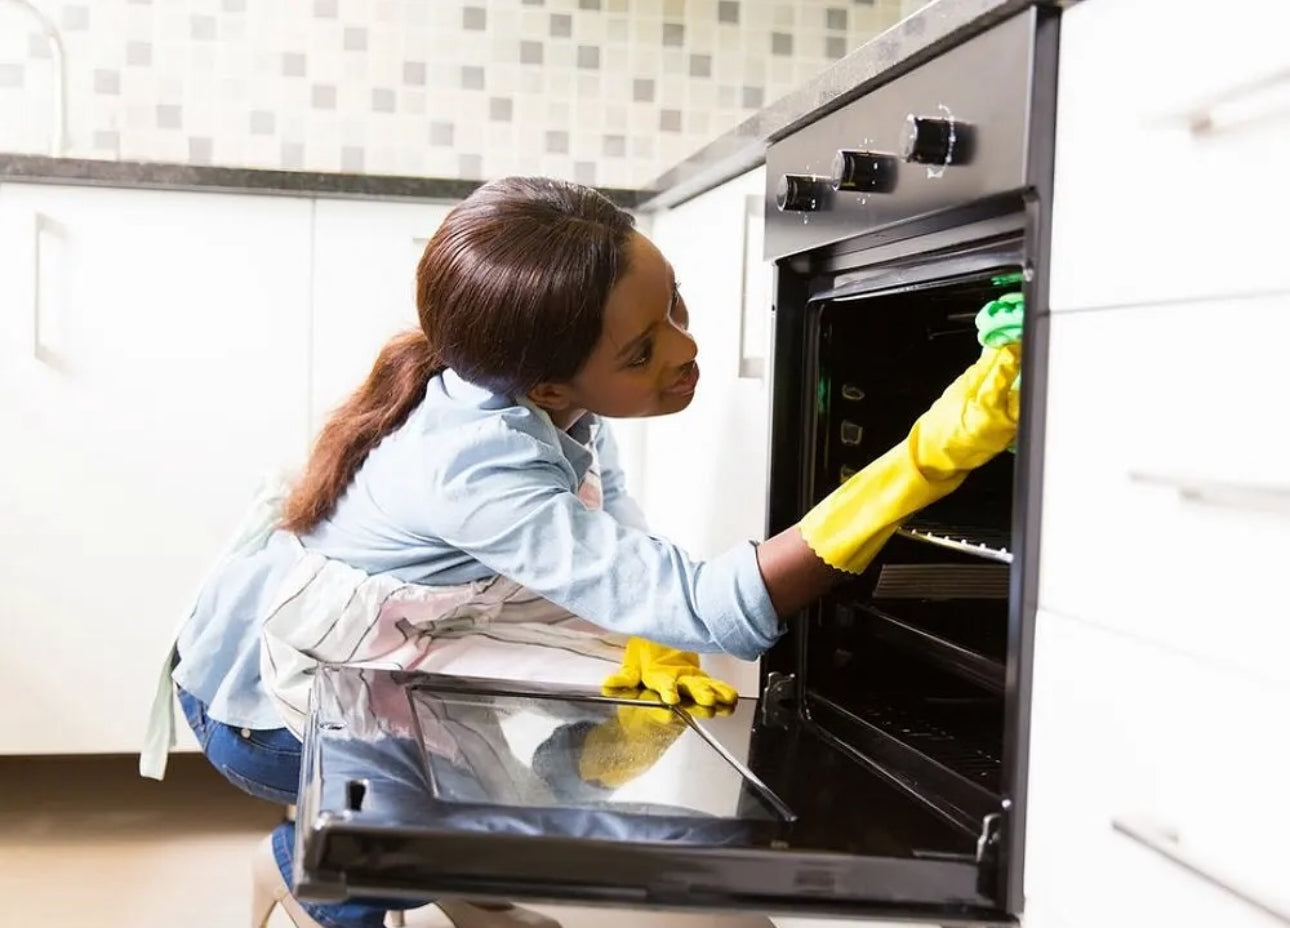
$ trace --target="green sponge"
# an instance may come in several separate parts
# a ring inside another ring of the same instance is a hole
[[[986,304],[978,313],[975,320],[978,331],[978,341],[983,347],[998,348],[1020,341],[1022,337],[1024,310],[1024,294],[1012,291]],[[1019,387],[1020,375],[1012,386]],[[1015,453],[1015,444],[1008,449]]]

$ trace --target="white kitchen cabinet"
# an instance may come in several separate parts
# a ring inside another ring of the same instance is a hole
[[[418,326],[415,295],[416,267],[426,243],[452,206],[440,203],[318,199],[314,201],[312,290],[313,314],[311,337],[313,363],[310,387],[310,426],[315,433],[332,410],[363,382],[383,344],[395,333]]]
[[[9,184],[0,186],[0,531],[0,754],[137,752],[160,662],[190,594],[240,517],[262,472],[300,460],[307,440],[310,226],[310,201],[274,197]]]
[[[765,168],[760,168],[652,218],[651,238],[673,266],[690,314],[690,329],[697,341],[701,380],[691,405],[679,414],[649,420],[644,429],[642,503],[652,530],[678,543],[695,557],[709,558],[740,542],[764,539],[768,458],[769,402],[767,371],[770,322],[769,270],[762,258],[762,204]],[[709,670],[724,675],[747,696],[757,693],[756,666],[720,656],[704,659]]]
[[[1026,884],[1027,897],[1058,911],[1073,928],[1107,925],[1134,928],[1145,924],[1260,926],[1275,924],[1262,906],[1290,913],[1285,877],[1290,867],[1284,836],[1290,821],[1284,786],[1290,774],[1290,730],[1284,724],[1290,685],[1269,683],[1212,667],[1200,658],[1158,646],[1089,623],[1041,610],[1037,621],[1031,727]]]
[[[1285,38],[1290,29],[1290,5],[1283,0],[1228,0],[1220,6],[1192,0],[1085,0],[1062,14],[1055,172],[1057,189],[1052,227],[1050,301],[1053,311],[1192,299],[1196,297],[1290,290],[1284,218],[1290,210],[1290,186],[1284,174],[1290,159],[1290,83]]]

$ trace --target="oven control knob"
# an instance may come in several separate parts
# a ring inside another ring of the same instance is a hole
[[[834,190],[849,192],[867,192],[884,193],[889,192],[895,187],[896,159],[888,154],[854,150],[839,150],[834,158],[831,182]]]
[[[973,136],[971,125],[948,118],[919,117],[911,114],[906,119],[902,135],[902,156],[906,161],[932,165],[954,165],[967,163],[970,159]]]
[[[812,212],[820,210],[823,202],[824,186],[822,179],[814,175],[792,174],[783,174],[777,186],[776,195],[776,204],[779,210],[795,212]]]

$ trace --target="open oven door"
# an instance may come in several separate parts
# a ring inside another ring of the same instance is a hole
[[[674,908],[914,919],[942,924],[1011,922],[996,904],[997,867],[994,835],[966,827],[802,720],[772,684],[761,700],[744,699],[733,712],[708,717],[579,689],[324,666],[316,676],[297,819],[296,892],[306,900],[330,900],[357,896],[404,897],[414,902],[460,896]]]

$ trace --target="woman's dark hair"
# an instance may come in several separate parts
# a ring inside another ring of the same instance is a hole
[[[568,382],[582,368],[601,335],[603,310],[611,290],[626,269],[628,244],[634,227],[634,217],[591,188],[552,179],[514,177],[485,184],[454,208],[429,240],[416,271],[416,296],[420,329],[397,336],[383,347],[365,381],[331,416],[317,438],[305,470],[287,498],[282,526],[304,534],[330,515],[372,448],[403,423],[422,398],[430,378],[449,367],[468,381],[500,394],[520,397],[543,382]]]

